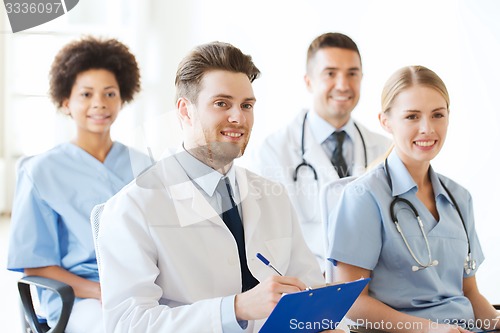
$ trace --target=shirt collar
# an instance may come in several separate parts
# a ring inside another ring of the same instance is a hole
[[[440,196],[442,196],[447,199],[450,203],[453,203],[450,197],[447,192],[443,186],[437,173],[433,170],[432,166],[431,165],[429,172],[430,179],[433,187],[434,195],[436,199]]]
[[[190,179],[209,196],[212,197],[220,180],[224,175],[197,159],[182,147],[180,147],[177,151],[176,157],[182,167]],[[234,169],[234,162],[225,176],[228,178],[233,189],[235,188],[236,184],[235,167]]]
[[[326,140],[327,140],[334,131],[339,131],[344,130],[346,133],[348,138],[354,138],[355,129],[353,120],[351,117],[344,127],[337,129],[329,123],[318,115],[315,111],[309,111],[307,117],[312,134],[315,140],[318,144],[322,144]]]
[[[407,169],[399,157],[394,149],[387,158],[392,182],[392,195],[394,196],[401,195],[409,191],[417,186]],[[451,202],[451,200],[442,185],[437,174],[430,165],[429,171],[429,175],[431,183],[432,184],[435,198],[436,198],[440,195],[444,196],[447,200]]]
[[[392,195],[396,196],[400,195],[409,191],[417,186],[407,169],[397,154],[394,148],[387,159],[387,163],[389,168],[390,177],[392,182]],[[387,170],[385,170],[387,176]]]

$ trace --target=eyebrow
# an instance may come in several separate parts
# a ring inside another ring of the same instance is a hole
[[[341,69],[338,67],[326,67],[322,70],[324,71],[339,70]],[[361,71],[361,68],[357,67],[351,67],[346,70],[350,71]]]
[[[118,87],[114,85],[105,87],[104,86],[104,90],[109,89],[116,89],[114,88],[118,89]],[[94,88],[95,87],[84,86],[80,87],[83,88],[93,90]]]
[[[409,109],[407,110],[403,111],[409,113],[411,112],[416,113],[420,113],[423,111],[417,110]],[[444,107],[439,107],[437,108],[432,110],[431,112],[436,112],[444,110],[446,110],[446,108]]]
[[[212,99],[222,98],[227,99],[233,100],[234,98],[233,96],[229,95],[221,94],[216,95],[212,96]],[[256,98],[254,97],[248,97],[243,100],[245,101],[256,101]]]

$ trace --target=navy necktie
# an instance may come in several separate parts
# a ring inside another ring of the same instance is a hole
[[[239,214],[238,208],[231,195],[231,186],[228,177],[222,177],[216,189],[221,196],[222,210],[222,219],[236,240],[240,262],[240,267],[242,279],[242,291],[244,292],[256,286],[259,282],[252,274],[248,268],[246,255],[243,224]]]
[[[331,162],[335,168],[340,178],[348,176],[348,168],[345,160],[343,156],[343,145],[346,134],[344,130],[339,132],[333,132],[331,136],[336,143],[336,145],[331,158]]]

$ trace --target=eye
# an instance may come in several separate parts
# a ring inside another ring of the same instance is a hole
[[[442,113],[436,113],[432,116],[435,118],[442,118],[446,116]]]
[[[117,96],[117,93],[115,92],[109,92],[105,94],[107,95],[105,96],[112,98]]]
[[[215,106],[220,107],[226,107],[227,105],[227,103],[223,101],[216,101],[214,104]]]
[[[416,114],[411,114],[407,116],[406,115],[405,119],[412,120],[414,120],[418,118]]]
[[[359,75],[360,74],[356,71],[352,71],[354,72],[349,72],[349,76],[352,77],[358,77]]]
[[[253,104],[249,103],[244,103],[242,106],[243,109],[252,110],[253,108]]]
[[[87,98],[91,96],[91,93],[89,92],[82,92],[80,95],[85,98]]]

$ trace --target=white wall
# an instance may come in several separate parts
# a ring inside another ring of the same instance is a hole
[[[468,188],[474,197],[477,228],[487,259],[477,275],[481,289],[492,302],[500,303],[498,280],[500,273],[499,218],[496,212],[497,191],[500,186],[498,141],[500,121],[496,99],[500,74],[500,22],[500,2],[493,0],[423,0],[419,1],[381,0],[310,0],[306,1],[292,0],[190,0],[108,1],[111,6],[103,8],[99,0],[84,0],[68,16],[79,25],[75,31],[86,32],[86,22],[94,24],[92,32],[105,35],[119,35],[137,55],[143,74],[143,92],[121,119],[115,137],[129,144],[151,147],[156,157],[168,146],[175,146],[179,141],[179,131],[174,112],[174,78],[177,65],[184,54],[197,44],[217,40],[231,42],[252,56],[264,75],[253,84],[257,98],[255,125],[250,149],[254,149],[264,137],[285,124],[302,108],[308,106],[309,98],[302,81],[307,46],[314,37],[329,30],[347,33],[357,42],[362,55],[364,75],[361,100],[353,116],[374,130],[382,132],[377,121],[381,88],[389,75],[400,66],[418,64],[425,65],[436,71],[447,83],[451,96],[451,119],[448,139],[444,149],[434,164],[437,171],[446,174]],[[57,32],[58,22],[54,21],[50,28]]]

